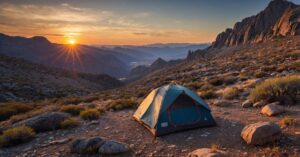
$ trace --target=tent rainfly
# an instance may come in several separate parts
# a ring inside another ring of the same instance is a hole
[[[154,89],[143,101],[139,106],[135,113],[134,112],[133,118],[144,125],[145,127],[149,129],[154,136],[159,136],[182,130],[190,129],[200,127],[214,126],[216,124],[211,114],[211,111],[207,103],[191,90],[185,87],[178,85],[166,85],[161,87]]]

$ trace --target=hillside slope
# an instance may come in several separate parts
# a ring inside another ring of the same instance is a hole
[[[74,45],[74,46],[58,44],[50,43],[46,38],[42,37],[35,37],[29,38],[8,36],[0,33],[0,53],[8,56],[15,57],[27,60],[36,63],[42,64],[48,66],[81,72],[97,74],[108,74],[112,76],[119,77],[124,76],[128,74],[130,68],[128,63],[135,60],[135,59],[131,57],[124,54],[109,50],[97,48],[92,47],[83,45]]]
[[[47,98],[61,97],[68,96],[79,96],[89,94],[89,93],[119,86],[121,85],[121,82],[107,75],[102,75],[84,74],[67,71],[64,70],[51,68],[19,59],[2,55],[0,55],[0,94],[0,102],[12,100],[27,100]]]

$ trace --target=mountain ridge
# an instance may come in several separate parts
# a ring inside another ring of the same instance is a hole
[[[288,1],[284,0],[272,0],[269,4],[265,9],[256,15],[249,17],[245,18],[240,22],[236,23],[233,28],[228,28],[223,32],[217,35],[215,42],[212,43],[212,48],[220,48],[224,47],[235,46],[243,44],[248,44],[262,42],[275,37],[285,36],[292,35],[300,35],[300,19],[299,21],[300,13],[300,6]]]

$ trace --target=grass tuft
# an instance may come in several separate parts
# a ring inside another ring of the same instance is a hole
[[[23,143],[27,142],[31,140],[35,137],[35,133],[33,129],[27,126],[19,126],[21,127],[17,127],[9,129],[3,132],[3,133],[0,137],[0,146],[3,147],[7,147],[17,145],[21,143]]]
[[[80,112],[80,117],[85,120],[95,120],[99,118],[100,116],[100,112],[96,109],[88,109]]]

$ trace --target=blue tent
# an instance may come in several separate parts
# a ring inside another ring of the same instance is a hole
[[[207,103],[202,99],[195,93],[187,88],[179,85],[166,85],[153,90],[146,98],[145,98],[136,111],[133,116],[136,120],[140,122],[152,132],[155,136],[159,136],[182,130],[194,128],[199,127],[212,126],[216,124],[211,114],[211,111]]]

